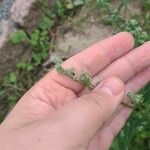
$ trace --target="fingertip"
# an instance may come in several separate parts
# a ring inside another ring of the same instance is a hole
[[[122,32],[120,32],[116,35],[119,36],[120,39],[125,42],[125,44],[129,46],[131,50],[134,46],[135,45],[135,41],[133,35],[131,33],[124,31]]]
[[[145,46],[150,47],[150,41],[148,41],[144,43],[143,46]]]
[[[101,84],[97,86],[96,90],[100,90],[99,91],[111,96],[120,96],[121,94],[121,98],[124,94],[125,87],[124,84],[119,78],[115,77],[109,77],[107,78],[103,81],[102,82]]]

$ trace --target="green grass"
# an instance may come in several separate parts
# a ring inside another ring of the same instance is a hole
[[[113,3],[109,0],[87,0],[67,0],[63,2],[56,0],[54,6],[50,9],[47,4],[47,0],[37,0],[36,4],[38,8],[42,10],[43,14],[40,22],[35,26],[34,30],[30,35],[26,29],[20,29],[16,32],[11,34],[10,39],[11,44],[21,44],[27,46],[32,57],[28,60],[21,60],[16,64],[16,68],[11,72],[6,75],[1,83],[0,88],[0,122],[2,122],[8,111],[16,104],[19,99],[39,78],[37,75],[39,71],[42,67],[43,62],[47,59],[52,50],[54,50],[53,35],[50,33],[55,33],[56,29],[69,17],[73,17],[74,15],[79,13],[82,6],[86,7],[86,4],[89,3],[93,6],[97,12],[100,12],[100,18],[105,26],[109,26],[113,28],[117,31],[127,31],[133,34],[136,42],[136,46],[143,44],[145,42],[150,40],[150,0],[141,1],[142,14],[139,15],[133,14],[129,8],[131,1],[127,0],[121,0],[118,8],[114,7]],[[149,116],[150,106],[149,102],[150,100],[150,83],[139,92],[144,96],[144,103],[135,109],[132,115],[129,119],[127,124],[117,137],[111,148],[113,150],[125,150],[129,149],[134,150],[138,150],[142,149],[147,150],[150,148],[149,138],[150,140],[150,125],[149,121],[150,115]],[[128,18],[125,15],[128,11]]]

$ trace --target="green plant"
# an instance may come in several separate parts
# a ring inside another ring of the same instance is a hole
[[[65,7],[68,9],[72,9],[76,7],[81,6],[85,4],[85,0],[73,0],[75,1],[71,0],[66,0],[65,3]]]
[[[137,16],[132,14],[128,8],[128,6],[130,2],[129,0],[122,0],[120,1],[120,5],[116,8],[110,0],[96,0],[95,2],[97,10],[104,14],[102,16],[105,25],[106,25],[112,26],[119,31],[127,31],[131,33],[134,36],[135,40],[135,46],[138,46],[150,40],[150,30],[149,26],[150,16],[149,7],[150,1],[148,0],[141,2],[143,4],[142,9],[143,15],[141,16]],[[147,147],[150,147],[148,140],[150,136],[149,135],[149,122],[146,120],[149,120],[150,116],[149,115],[150,106],[148,100],[150,100],[149,98],[150,88],[150,83],[148,83],[148,85],[141,90],[137,95],[131,94],[133,93],[128,93],[128,95],[136,105],[136,103],[141,103],[134,110],[134,111],[128,121],[127,124],[120,133],[113,144],[111,148],[113,150],[120,150],[134,149],[138,150],[143,149],[150,149]],[[127,11],[129,15],[128,17],[124,16]]]
[[[24,62],[20,62],[17,64],[17,68],[20,70],[31,71],[34,69],[34,66],[31,64]]]
[[[138,20],[132,19],[130,19],[125,28],[125,30],[131,33],[135,38],[135,40],[136,46],[140,45],[144,43],[145,43],[145,42],[150,40],[150,37],[147,32],[143,31],[142,30],[142,29],[137,21]]]
[[[15,33],[11,34],[10,39],[10,41],[14,44],[19,44],[20,42],[24,42],[24,41],[28,40],[28,37],[25,31],[21,30],[16,31]]]
[[[5,75],[4,79],[1,83],[0,90],[0,101],[1,105],[0,106],[0,121],[2,121],[7,113],[17,102],[23,93],[33,85],[38,78],[37,79],[36,73],[39,67],[42,63],[48,56],[51,44],[50,45],[51,36],[49,36],[49,31],[53,28],[56,19],[53,16],[53,15],[45,1],[41,0],[40,6],[38,2],[38,4],[40,7],[40,9],[43,9],[43,16],[40,21],[35,28],[33,32],[29,34],[27,30],[25,28],[21,29],[18,30],[10,35],[10,42],[14,45],[19,44],[23,45],[22,44],[26,46],[28,51],[30,50],[30,56],[31,58],[26,61],[27,60],[20,60],[16,65],[16,70],[15,68],[13,72],[11,72],[6,75]]]
[[[150,40],[150,36],[147,31],[143,31],[139,23],[136,19],[131,19],[135,17],[134,16],[130,16],[129,19],[126,19],[122,14],[123,8],[125,8],[124,10],[126,11],[128,7],[129,0],[121,0],[120,5],[116,8],[115,9],[110,0],[96,0],[96,7],[102,9],[102,10],[105,15],[104,14],[105,19],[105,23],[109,24],[107,25],[112,25],[118,29],[120,31],[125,31],[129,32],[134,36],[135,40],[135,45],[138,46]],[[148,6],[147,2],[145,5],[148,7]]]
[[[56,63],[55,67],[58,73],[65,75],[76,81],[80,83],[84,86],[91,90],[92,88],[93,90],[94,86],[91,81],[92,81],[91,77],[89,75],[86,71],[82,71],[80,75],[81,76],[77,76],[75,72],[75,69],[73,68],[68,69],[64,69],[62,66],[63,61],[59,58],[56,58],[55,64]]]
[[[83,70],[83,72],[82,70],[79,76],[77,76],[74,68],[73,67],[69,69],[66,69],[62,67],[62,65],[63,61],[58,57],[59,58],[56,58],[55,64],[55,68],[57,72],[63,75],[67,76],[75,81],[80,83],[81,84],[85,87],[89,89],[89,90],[93,90],[95,87],[96,86],[92,84],[92,79],[88,73],[88,72]],[[141,104],[142,104],[143,100],[143,96],[142,94],[138,94],[128,93],[128,95],[127,95],[130,99],[131,100],[131,104],[126,103],[122,102],[122,104],[128,107],[134,108],[133,107],[138,105]]]
[[[149,103],[144,101],[149,98],[148,93],[150,93],[150,89],[149,84],[147,86],[138,93],[137,94],[129,93],[128,92],[128,96],[132,101],[132,103],[137,107],[134,107],[134,111],[128,121],[127,124],[118,136],[113,144],[111,149],[120,150],[120,149],[125,150],[129,148],[130,147],[134,147],[134,149],[140,148],[134,144],[133,145],[130,143],[136,142],[138,141],[142,146],[143,142],[141,142],[143,141],[147,142],[148,136],[149,135],[147,132],[149,124],[148,125],[147,118],[149,118],[148,111],[150,107]],[[118,8],[113,8],[113,4],[112,6],[110,0],[97,0],[96,3],[96,8],[98,5],[98,9],[100,7],[103,11],[105,15],[105,23],[107,22],[108,25],[112,25],[113,26],[120,31],[127,31],[131,33],[134,36],[135,40],[135,46],[138,46],[150,40],[149,31],[147,30],[144,31],[142,25],[144,24],[138,22],[133,16],[130,16],[129,19],[124,18],[124,16],[122,16],[122,9],[124,8],[125,12],[127,10],[128,6],[129,0],[122,0]],[[81,83],[83,85],[91,90],[91,89],[95,87],[92,85],[90,76],[89,76],[87,72],[83,75],[86,75],[90,80],[86,80],[86,77],[85,79],[80,76],[76,76],[74,68],[68,69],[64,69],[61,65],[62,61],[58,61],[56,65],[56,70],[60,73],[64,75],[68,76],[74,80]],[[136,136],[139,132],[140,136],[141,137]],[[140,138],[143,140],[141,141],[140,142]],[[146,27],[146,23],[144,26]]]
[[[27,90],[38,80],[41,75],[47,68],[43,68],[42,64],[45,62],[51,52],[51,50],[54,50],[54,46],[55,34],[57,30],[57,27],[64,22],[64,20],[73,15],[76,10],[81,6],[81,1],[75,0],[73,4],[75,6],[71,9],[67,8],[65,2],[63,2],[56,0],[54,6],[50,7],[49,2],[49,0],[37,0],[35,4],[36,8],[42,13],[41,16],[40,20],[35,26],[33,30],[29,32],[27,28],[21,26],[21,28],[10,35],[10,39],[11,45],[12,43],[15,48],[15,45],[20,45],[24,47],[26,47],[27,52],[27,56],[18,61],[15,68],[9,73],[5,75],[4,80],[1,81],[0,88],[0,122],[2,122],[7,113],[17,102],[20,98],[25,92]],[[39,70],[43,70],[42,71],[39,74]]]
[[[54,25],[54,21],[47,17],[44,17],[42,21],[41,21],[36,29],[28,36],[27,34],[24,30],[20,30],[11,34],[10,39],[10,40],[12,43],[13,44],[18,44],[22,42],[26,43],[32,50],[32,66],[37,66],[42,63],[42,62],[48,55],[50,48],[50,41],[49,34],[48,30]],[[31,67],[30,68],[31,70]]]

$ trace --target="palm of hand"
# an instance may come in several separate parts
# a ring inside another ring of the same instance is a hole
[[[133,39],[129,34],[125,33],[120,33],[113,37],[107,39],[101,42],[74,56],[68,60],[64,63],[64,67],[74,67],[78,73],[83,69],[87,70],[93,78],[93,83],[99,82],[101,80],[109,76],[116,76],[120,78],[125,84],[127,93],[129,91],[135,92],[143,86],[143,85],[149,81],[150,63],[150,55],[148,50],[150,45],[148,43],[132,51],[133,45]],[[35,132],[39,132],[37,135],[41,134],[39,130],[34,131],[33,127],[38,125],[42,126],[46,126],[47,120],[53,118],[58,111],[67,104],[75,100],[82,95],[89,92],[88,90],[84,89],[80,84],[73,81],[67,77],[62,76],[58,74],[53,70],[48,74],[40,81],[29,91],[22,98],[16,106],[12,112],[3,123],[1,127],[5,129],[18,129],[22,128],[26,131]],[[102,126],[89,143],[86,143],[84,148],[86,149],[88,144],[88,150],[108,149],[114,138],[124,124],[126,120],[131,112],[131,109],[123,106],[120,106],[112,117]],[[73,138],[74,142],[79,138],[81,141],[80,137],[70,137]],[[64,129],[64,133],[68,132],[67,129]],[[55,137],[55,138],[59,138],[59,135]],[[51,139],[51,135],[46,135],[50,137]],[[136,63],[140,60],[139,64]],[[40,148],[35,146],[36,149]]]

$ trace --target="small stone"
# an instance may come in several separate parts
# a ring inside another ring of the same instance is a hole
[[[15,0],[4,0],[1,5],[0,8],[0,21],[3,19],[8,19],[9,18],[9,14],[11,13],[9,13],[12,5],[14,1]]]

